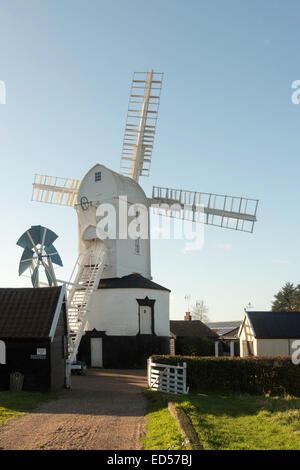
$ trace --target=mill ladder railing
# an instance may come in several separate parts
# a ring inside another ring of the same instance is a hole
[[[93,297],[93,293],[98,289],[99,283],[105,266],[106,254],[106,250],[102,249],[96,257],[91,249],[79,255],[77,262],[73,271],[72,278],[77,269],[77,273],[73,282],[68,283],[70,287],[67,303],[69,334],[69,362],[75,361],[79,345],[87,323]]]

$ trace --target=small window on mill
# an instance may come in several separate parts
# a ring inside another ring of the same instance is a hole
[[[101,172],[95,172],[95,182],[97,182],[101,181]]]

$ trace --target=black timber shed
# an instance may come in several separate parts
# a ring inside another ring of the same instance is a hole
[[[60,389],[65,385],[65,363],[67,355],[67,320],[65,302],[65,286],[58,287],[28,288],[0,288],[0,389],[5,390],[9,388],[10,373],[15,372],[21,372],[24,376],[23,390],[32,391],[48,392]]]

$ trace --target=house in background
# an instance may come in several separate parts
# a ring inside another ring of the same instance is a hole
[[[238,333],[241,325],[242,321],[224,321],[222,322],[209,322],[205,324],[218,335],[220,342],[218,346],[218,354],[223,355],[240,356],[240,349]]]
[[[0,288],[0,389],[5,390],[9,389],[10,379],[10,373],[19,372],[24,375],[23,389],[29,391],[47,392],[62,389],[65,384],[65,363],[67,355],[67,322],[65,302],[65,287],[24,288]]]
[[[207,326],[213,331],[219,334],[220,335],[226,335],[230,333],[230,336],[233,337],[237,336],[242,321],[222,321],[220,322],[207,322],[206,325]]]
[[[202,322],[198,320],[192,320],[189,311],[185,315],[184,320],[170,320],[170,348],[171,354],[184,355],[194,354],[197,355],[214,355],[214,341],[218,340],[218,335],[214,332]]]
[[[249,312],[245,312],[244,318],[238,334],[240,343],[240,353],[241,357],[252,356],[289,356],[293,353],[293,349],[292,345],[295,340],[300,340],[300,312],[294,312],[253,311]]]

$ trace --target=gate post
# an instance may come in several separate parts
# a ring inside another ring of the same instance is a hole
[[[150,389],[151,387],[151,369],[152,359],[151,357],[147,359],[147,371],[148,385]]]
[[[187,380],[187,364],[185,361],[183,364],[183,386],[184,388],[183,393],[186,394],[188,393],[187,384],[186,386]]]

